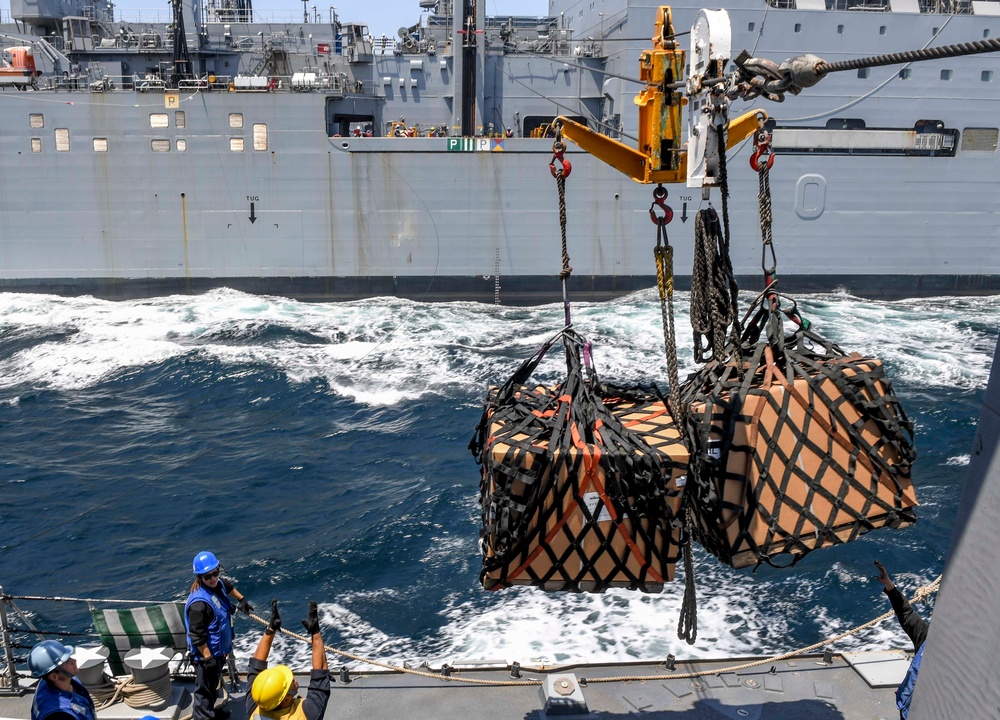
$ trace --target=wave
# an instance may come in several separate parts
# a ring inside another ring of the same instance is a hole
[[[368,406],[390,406],[440,394],[478,396],[487,384],[502,382],[516,366],[562,326],[562,305],[512,308],[466,303],[423,304],[388,297],[339,304],[314,304],[219,289],[202,295],[119,302],[22,294],[0,294],[0,388],[78,390],[105,382],[119,374],[178,358],[258,367],[281,372],[294,384],[323,380],[333,392]],[[908,385],[977,391],[985,386],[1000,323],[1000,296],[875,302],[843,295],[800,295],[800,309],[816,330],[849,351],[882,357],[893,379]],[[593,342],[595,362],[604,379],[625,383],[663,381],[667,374],[658,300],[650,290],[607,303],[578,303],[573,306],[575,327]],[[677,336],[682,374],[693,370],[686,293],[678,294]],[[564,371],[555,352],[539,366],[538,379],[556,381]]]

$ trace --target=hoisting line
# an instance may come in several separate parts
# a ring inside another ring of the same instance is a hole
[[[572,168],[570,162],[564,157],[566,146],[562,140],[561,129],[561,124],[557,122],[555,126],[556,137],[553,143],[553,157],[549,164],[550,171],[557,183],[561,240],[562,268],[558,276],[562,282],[562,290],[564,307],[565,327],[571,326],[570,304],[568,299],[567,282],[572,273],[572,268],[569,264],[570,260],[567,244],[567,217],[565,193],[565,180],[570,175]]]
[[[782,308],[778,297],[782,297],[775,289],[777,284],[776,255],[774,248],[772,227],[773,219],[771,191],[769,181],[769,172],[774,163],[775,154],[770,145],[770,134],[767,130],[763,113],[758,115],[758,130],[754,138],[755,150],[749,161],[752,170],[759,173],[759,221],[762,240],[761,255],[761,266],[765,287],[763,294],[767,297],[771,313],[783,312],[792,322],[806,330],[810,328],[811,323],[800,315],[794,300],[789,308]],[[783,343],[783,338],[777,337],[775,342]]]
[[[684,419],[684,407],[681,401],[675,327],[675,318],[673,300],[674,281],[673,266],[673,249],[670,245],[666,227],[673,220],[673,210],[665,203],[669,192],[660,183],[653,191],[653,199],[649,211],[650,218],[657,228],[657,236],[654,254],[664,339],[664,347],[668,370],[669,394],[667,401],[671,414],[680,429],[686,427]],[[684,526],[681,547],[685,579],[685,588],[678,623],[677,636],[693,645],[697,637],[697,612],[692,540],[692,519],[690,509],[686,504],[684,510]],[[690,449],[691,443],[685,439],[685,445]]]
[[[653,199],[649,211],[650,218],[657,228],[657,236],[654,255],[664,337],[664,347],[668,370],[669,394],[667,401],[671,414],[680,429],[686,427],[684,419],[684,407],[681,401],[675,327],[675,318],[673,300],[674,281],[673,268],[673,249],[669,242],[666,226],[673,220],[673,211],[666,203],[668,192],[661,183],[653,191]],[[681,547],[685,579],[685,588],[678,623],[677,636],[693,645],[697,637],[697,614],[692,539],[692,519],[690,509],[686,504],[684,510],[684,526]],[[685,440],[685,445],[690,449],[691,443]]]

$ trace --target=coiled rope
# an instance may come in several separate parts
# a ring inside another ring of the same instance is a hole
[[[876,625],[894,616],[894,611],[889,611],[868,622],[814,644],[778,655],[765,657],[758,660],[717,669],[667,674],[586,678],[586,683],[598,683],[652,681],[693,678],[710,675],[722,675],[781,661],[804,654],[832,644]],[[459,682],[489,686],[541,686],[541,681],[536,679],[516,680],[487,680],[442,674],[394,665],[344,651],[324,644],[326,651],[358,662],[396,672],[414,675],[446,682]],[[911,604],[921,602],[939,589],[942,577],[938,576],[934,581],[917,589],[910,600]],[[305,636],[281,628],[278,632],[306,643],[312,642]],[[249,617],[265,626],[269,623],[262,617],[250,612]]]
[[[169,673],[165,673],[161,678],[151,683],[138,683],[131,677],[114,680],[104,675],[101,684],[87,686],[98,710],[102,710],[115,704],[121,699],[131,708],[143,708],[162,704],[171,697],[171,678]]]

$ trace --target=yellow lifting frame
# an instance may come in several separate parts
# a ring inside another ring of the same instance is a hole
[[[589,153],[640,183],[685,183],[687,178],[687,158],[681,123],[681,108],[688,103],[682,92],[686,52],[679,48],[675,39],[670,6],[661,6],[658,10],[653,49],[640,55],[640,77],[648,86],[633,100],[639,108],[638,150],[565,117],[559,117],[563,136]],[[728,122],[727,150],[753,134],[758,129],[758,117],[763,111],[756,109]]]

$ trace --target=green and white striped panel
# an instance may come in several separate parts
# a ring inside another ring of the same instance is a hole
[[[119,675],[125,672],[122,662],[125,654],[131,649],[141,647],[170,647],[179,652],[186,652],[186,630],[183,617],[184,603],[171,603],[161,605],[124,609],[91,609],[92,620],[102,642],[110,651],[109,660],[113,674]]]

